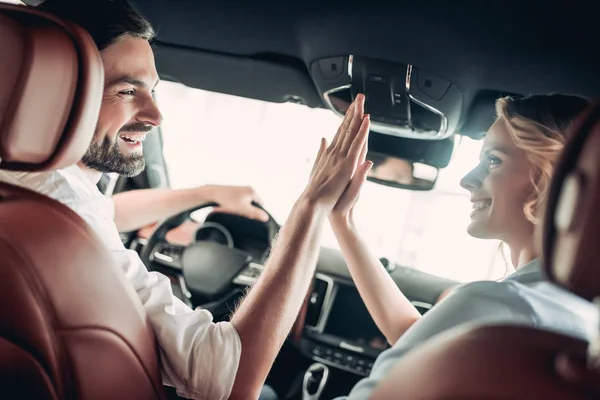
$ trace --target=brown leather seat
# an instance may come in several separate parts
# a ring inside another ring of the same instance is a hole
[[[68,208],[46,197],[5,184],[0,183],[0,398],[39,399],[146,399],[164,398],[154,336],[142,306],[122,272],[114,268],[109,253],[102,248],[98,239],[83,220]],[[103,86],[103,71],[99,54],[89,35],[77,26],[21,6],[0,5],[0,168],[32,171],[65,167],[79,161],[90,142],[97,121]]]
[[[564,354],[593,363],[598,361],[598,340],[589,343],[562,335],[538,330],[529,327],[491,326],[474,328],[466,326],[454,329],[438,336],[406,354],[393,370],[379,385],[373,395],[372,399],[486,399],[490,398],[531,399],[575,399],[598,398],[600,383],[600,372],[589,369],[585,380],[567,382],[556,372],[555,363],[557,355]],[[544,265],[550,279],[590,301],[600,294],[600,265],[597,260],[600,255],[600,156],[600,102],[585,111],[575,125],[558,165],[552,184],[544,221],[539,237],[543,237],[542,253]],[[584,362],[582,369],[587,368]]]

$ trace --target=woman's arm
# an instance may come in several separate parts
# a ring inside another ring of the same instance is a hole
[[[368,310],[375,322],[390,344],[394,344],[398,339],[421,315],[399,289],[389,274],[376,256],[372,254],[356,229],[352,216],[352,211],[362,185],[371,166],[370,165],[357,171],[350,184],[330,215],[329,220],[338,241],[352,277],[361,296]]]

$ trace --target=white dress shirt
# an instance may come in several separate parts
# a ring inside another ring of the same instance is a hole
[[[152,325],[160,347],[162,376],[165,384],[176,388],[181,397],[205,399],[226,399],[230,394],[237,371],[241,354],[241,341],[235,328],[228,322],[214,323],[212,314],[206,310],[193,310],[173,295],[169,279],[160,273],[148,271],[135,251],[126,249],[122,243],[114,219],[114,204],[111,199],[101,194],[97,187],[86,177],[78,166],[74,165],[63,170],[31,173],[6,171],[0,170],[0,181],[33,190],[67,205],[86,221],[111,253],[116,264],[121,267],[138,294]]]
[[[393,347],[381,353],[374,364],[370,376],[357,383],[347,397],[341,397],[337,399],[363,400],[369,398],[378,383],[389,373],[404,354],[421,343],[444,331],[461,324],[486,325],[492,324],[533,326],[537,328],[561,333],[585,340],[592,338],[597,327],[598,314],[596,308],[589,302],[572,294],[547,281],[541,268],[541,261],[537,259],[520,268],[512,275],[500,282],[490,281],[473,282],[458,286],[442,301],[434,307],[402,335]]]

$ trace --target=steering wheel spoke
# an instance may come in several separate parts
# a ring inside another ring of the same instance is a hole
[[[183,269],[182,260],[185,247],[178,245],[172,244],[165,242],[157,243],[150,255],[150,261],[154,262],[161,265],[177,270],[181,271]]]

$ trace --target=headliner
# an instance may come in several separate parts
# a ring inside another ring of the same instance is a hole
[[[573,7],[566,11],[550,4],[539,8],[514,1],[488,2],[461,1],[460,5],[446,1],[418,1],[406,2],[366,1],[359,2],[339,1],[308,2],[294,1],[235,1],[131,0],[134,4],[155,26],[158,32],[157,64],[160,73],[194,87],[274,101],[284,101],[287,93],[301,95],[310,106],[319,106],[320,100],[311,83],[308,68],[313,61],[331,56],[353,54],[400,62],[408,62],[455,83],[465,94],[465,111],[474,106],[472,102],[476,95],[487,93],[535,93],[554,92],[573,93],[594,97],[600,95],[600,80],[596,76],[600,68],[600,58],[591,53],[597,49],[593,10]],[[263,68],[266,76],[248,83],[247,78],[260,76]],[[273,67],[285,69],[278,75],[272,72]],[[266,73],[268,69],[273,78],[270,85]]]

